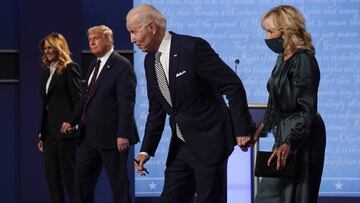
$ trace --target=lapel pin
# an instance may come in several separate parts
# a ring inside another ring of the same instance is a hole
[[[111,68],[110,67],[110,65],[107,65],[107,69]]]
[[[177,54],[174,54],[173,57],[177,57]]]

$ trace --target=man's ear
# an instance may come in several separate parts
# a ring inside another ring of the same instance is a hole
[[[111,40],[107,39],[106,40],[106,46],[109,47],[112,45]]]
[[[151,32],[154,36],[157,32],[157,26],[152,22],[150,22],[149,25],[148,25],[151,30]]]

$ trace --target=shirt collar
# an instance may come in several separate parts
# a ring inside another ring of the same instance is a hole
[[[104,64],[108,59],[114,50],[114,48],[111,48],[105,55],[97,59],[100,59],[102,64]]]
[[[51,74],[56,70],[58,63],[59,62],[52,62],[49,66],[50,72]]]
[[[159,47],[158,51],[162,53],[165,53],[169,54],[170,52],[171,38],[171,34],[167,31],[166,31],[163,39]]]

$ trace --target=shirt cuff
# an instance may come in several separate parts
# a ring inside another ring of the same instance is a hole
[[[149,157],[149,154],[146,152],[140,152],[139,155],[144,155],[148,157]]]

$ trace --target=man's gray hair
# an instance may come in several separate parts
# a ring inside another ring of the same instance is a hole
[[[127,20],[130,18],[137,17],[140,22],[142,26],[146,26],[152,22],[160,28],[160,30],[165,31],[166,29],[166,19],[160,11],[158,10],[153,6],[149,4],[141,4],[131,9],[128,13],[126,19]]]

